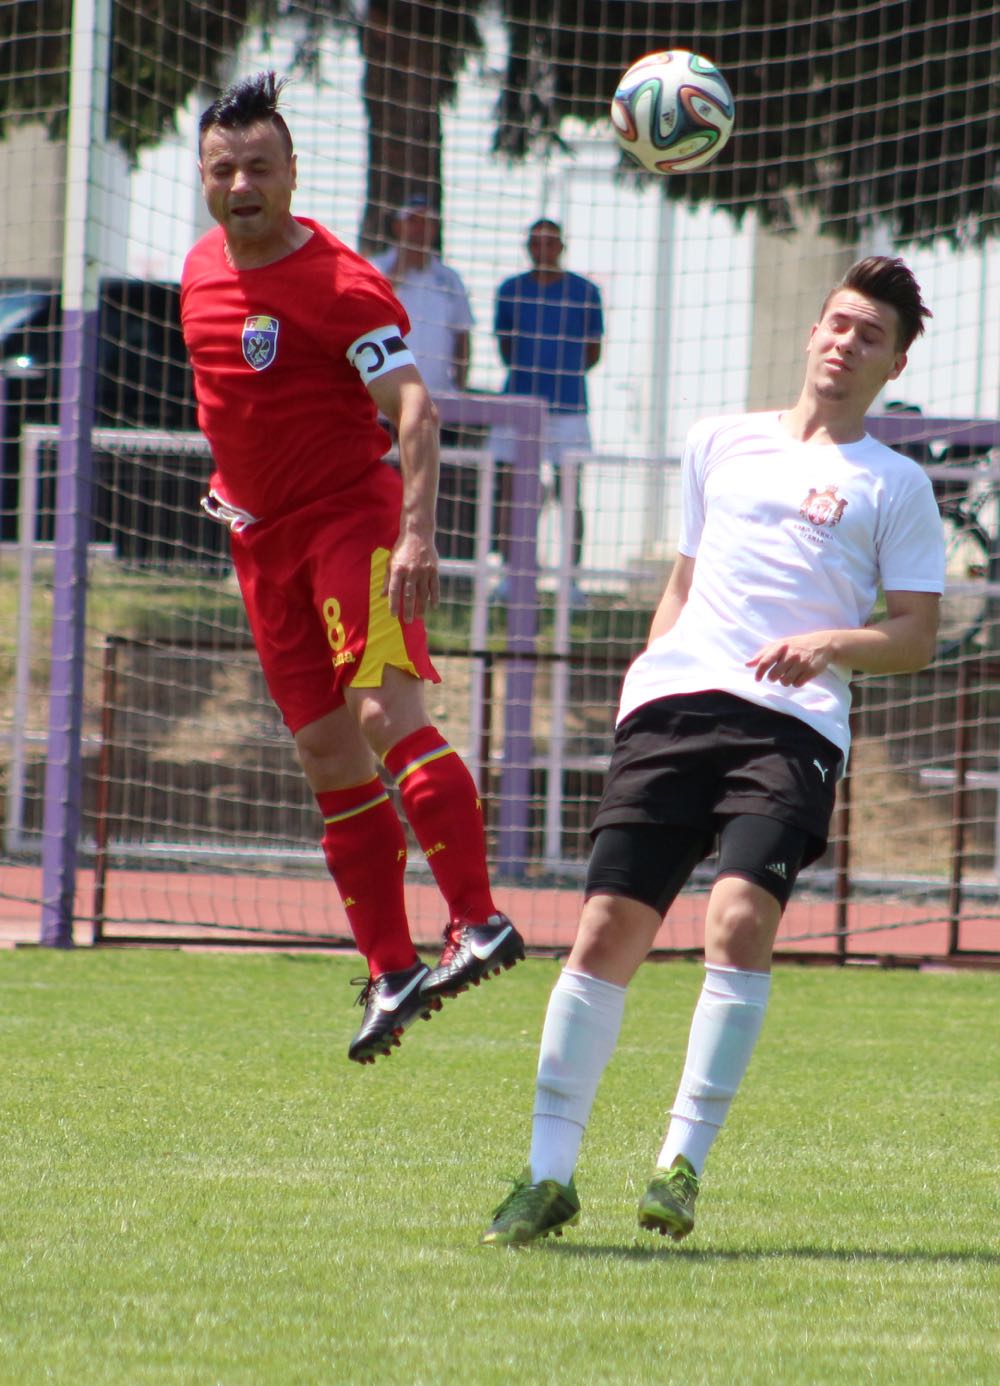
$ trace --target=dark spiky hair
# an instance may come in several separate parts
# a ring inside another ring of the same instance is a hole
[[[913,342],[924,330],[924,319],[933,316],[922,300],[920,287],[912,272],[902,259],[880,255],[863,258],[852,265],[838,285],[828,294],[823,306],[823,314],[834,294],[842,290],[851,290],[893,307],[898,316],[897,348],[906,353]]]
[[[247,127],[266,120],[273,123],[281,135],[289,156],[294,152],[291,135],[286,123],[277,108],[280,95],[288,79],[278,79],[274,71],[265,71],[236,81],[223,91],[201,116],[199,123],[199,149],[208,130],[214,127],[230,129]]]

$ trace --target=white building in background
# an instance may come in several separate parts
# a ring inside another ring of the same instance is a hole
[[[50,141],[43,123],[31,122],[22,124],[9,123],[0,142],[0,187],[3,191],[3,211],[0,217],[0,275],[7,279],[58,280],[63,272],[67,150],[65,140]],[[130,257],[130,177],[126,156],[119,146],[111,142],[99,150],[94,161],[94,209],[100,232],[98,245],[104,274],[125,275]]]

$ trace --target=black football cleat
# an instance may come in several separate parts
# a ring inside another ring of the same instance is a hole
[[[511,921],[504,914],[494,914],[484,924],[452,923],[444,929],[445,946],[438,964],[423,981],[422,990],[423,997],[435,999],[455,996],[493,975],[510,968],[525,957],[524,941]]]
[[[365,1007],[364,1021],[348,1048],[348,1059],[364,1064],[373,1063],[379,1054],[390,1055],[393,1047],[398,1047],[403,1033],[419,1016],[428,1020],[434,1010],[440,1009],[440,1000],[422,994],[421,984],[430,972],[425,964],[417,962],[410,968],[384,973],[376,978],[358,979],[356,984],[364,986],[356,1003]]]

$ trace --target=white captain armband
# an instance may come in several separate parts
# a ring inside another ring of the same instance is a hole
[[[405,343],[397,325],[392,325],[375,329],[364,334],[351,344],[346,353],[348,361],[358,370],[363,382],[367,384],[402,366],[416,364],[414,357]]]

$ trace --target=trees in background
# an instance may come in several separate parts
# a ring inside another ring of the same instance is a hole
[[[1000,186],[1000,107],[997,102],[1000,7],[996,0],[921,0],[704,0],[493,0],[510,40],[497,108],[496,156],[519,159],[558,140],[564,120],[604,121],[617,78],[642,52],[673,46],[704,51],[724,71],[737,99],[737,132],[716,163],[695,174],[661,180],[665,196],[720,206],[739,222],[751,209],[766,227],[792,230],[806,213],[816,216],[823,231],[851,244],[867,226],[883,223],[900,244],[939,237],[965,245],[997,233]],[[442,108],[454,97],[459,76],[481,45],[488,0],[372,0],[356,8],[345,0],[114,0],[108,130],[132,159],[143,146],[160,139],[194,90],[216,88],[231,75],[232,58],[247,30],[294,24],[301,69],[318,72],[322,37],[329,25],[353,27],[366,66],[363,95],[369,120],[368,196],[360,235],[363,250],[383,242],[386,214],[406,194],[418,190],[441,201]],[[65,133],[71,0],[12,0],[0,6],[0,120],[40,120],[56,139]]]

